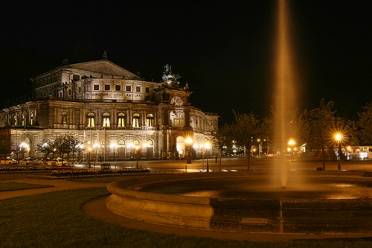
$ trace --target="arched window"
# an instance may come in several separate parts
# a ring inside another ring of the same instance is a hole
[[[117,123],[119,124],[117,124],[119,128],[125,128],[126,126],[126,117],[124,113],[119,113],[117,119]]]
[[[102,124],[103,122],[103,127],[105,128],[109,128],[110,126],[110,114],[108,113],[104,113],[102,117],[103,117],[103,121]]]
[[[133,115],[132,122],[133,128],[139,128],[140,126],[140,115],[138,113],[134,113]]]
[[[31,112],[30,117],[30,125],[34,125],[34,112]]]
[[[154,127],[154,119],[153,114],[147,114],[146,119],[146,126],[149,127]]]
[[[87,116],[87,127],[90,128],[94,128],[95,126],[95,114],[93,113],[88,113]]]
[[[133,140],[133,145],[136,146],[140,146],[140,141],[138,139],[134,139],[136,140]]]

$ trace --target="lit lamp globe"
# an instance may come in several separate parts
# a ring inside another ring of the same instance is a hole
[[[343,138],[343,135],[340,133],[336,133],[334,137],[338,144],[338,170],[341,170],[341,161],[340,163],[341,157],[341,142]]]

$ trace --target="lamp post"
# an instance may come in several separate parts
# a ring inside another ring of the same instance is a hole
[[[90,147],[88,147],[88,153],[89,151],[88,158],[88,167],[90,170],[91,166],[91,152],[92,148]]]
[[[139,147],[137,144],[135,147],[136,164],[136,167],[138,170],[139,166],[139,156],[138,155]]]
[[[187,137],[185,141],[186,145],[187,155],[187,164],[191,164],[190,148],[193,141],[191,137]]]
[[[340,133],[336,133],[334,137],[338,144],[338,170],[341,170],[341,142],[343,138],[343,135]]]
[[[110,148],[112,149],[113,153],[113,160],[115,161],[116,160],[115,151],[117,145],[114,143],[112,144],[110,144]]]
[[[209,141],[207,141],[204,146],[207,153],[206,156],[207,154],[206,158],[207,168],[207,172],[209,172],[209,162],[208,164],[209,151],[211,147],[211,145]]]
[[[288,141],[288,146],[289,146],[287,150],[287,151],[291,153],[291,155],[293,155],[295,151],[295,147],[294,147],[296,144],[295,140],[291,139]]]
[[[78,148],[79,148],[78,152],[79,150],[78,154],[78,163],[81,163],[79,161],[81,161],[81,156],[82,152],[84,149],[84,145],[83,144],[79,144]],[[83,157],[84,159],[84,154]]]
[[[98,152],[99,144],[97,143],[96,142],[93,146],[94,150],[95,148],[96,154],[95,159],[95,163],[97,163],[98,159]]]
[[[258,157],[260,158],[261,157],[262,149],[262,142],[260,138],[257,139],[258,147]]]

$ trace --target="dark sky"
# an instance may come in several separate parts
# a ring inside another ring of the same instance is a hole
[[[101,59],[103,51],[107,51],[108,59],[131,72],[138,73],[147,80],[161,81],[164,64],[171,64],[174,73],[179,74],[181,84],[188,82],[192,93],[192,104],[206,112],[217,112],[221,117],[221,123],[233,120],[233,110],[242,113],[254,113],[262,117],[271,115],[274,81],[274,67],[276,28],[276,0],[205,0],[165,1],[161,0],[73,1],[40,1],[0,0],[0,59],[1,63],[0,84],[0,99],[2,103],[28,93],[31,83],[28,78],[61,65],[64,58],[73,63]],[[334,101],[338,115],[348,118],[355,118],[365,105],[372,102],[372,0],[290,0],[291,36],[296,71],[299,77],[297,84],[301,91],[298,106],[300,110],[319,107],[319,100]]]

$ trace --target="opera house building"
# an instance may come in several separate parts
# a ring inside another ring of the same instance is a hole
[[[20,157],[42,158],[43,154],[37,149],[38,145],[54,141],[57,137],[72,136],[80,140],[86,154],[88,150],[104,160],[114,159],[119,160],[131,159],[136,148],[143,159],[156,159],[183,158],[187,149],[186,138],[191,137],[194,144],[204,144],[218,128],[218,115],[214,113],[207,113],[191,105],[189,98],[191,94],[188,83],[181,84],[169,65],[165,65],[160,83],[147,81],[110,61],[105,57],[100,60],[71,64],[65,64],[32,78],[33,92],[32,100],[2,109],[0,113],[0,146],[2,157],[7,156],[13,158]],[[18,150],[28,148],[20,155]],[[64,154],[65,157],[71,158],[71,154]],[[195,148],[194,153],[202,152]]]

